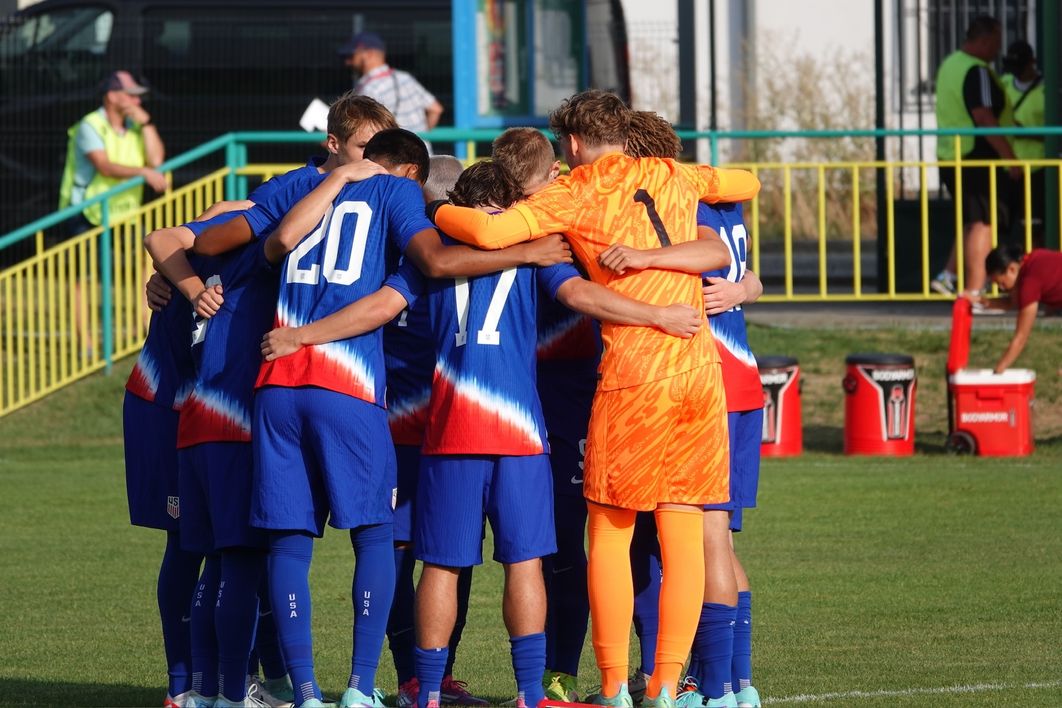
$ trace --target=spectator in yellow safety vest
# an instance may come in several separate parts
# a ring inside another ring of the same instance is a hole
[[[167,190],[166,178],[156,169],[165,159],[165,148],[156,127],[141,101],[148,88],[135,80],[129,71],[114,71],[101,83],[102,105],[70,128],[66,162],[60,189],[60,208],[81,203],[133,177],[141,176],[156,193]],[[142,204],[142,189],[137,187],[126,191],[108,200],[109,216],[112,221],[137,209]],[[69,230],[72,235],[102,224],[102,208],[99,203],[86,208],[80,218],[73,219]]]

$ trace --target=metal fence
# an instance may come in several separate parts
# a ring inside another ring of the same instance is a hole
[[[288,142],[319,144],[323,136],[303,133],[236,133],[222,136],[162,165],[162,172],[216,163],[220,152],[227,166],[212,170],[204,167],[202,176],[162,196],[119,220],[109,220],[107,199],[142,182],[142,178],[133,179],[81,205],[56,212],[0,238],[0,250],[29,241],[36,243],[35,254],[0,272],[0,417],[136,351],[143,341],[149,316],[142,291],[152,266],[142,247],[143,237],[152,230],[191,221],[216,200],[245,198],[252,183],[294,168],[287,164],[247,164],[247,145]],[[929,290],[934,267],[932,251],[954,246],[962,262],[962,197],[941,205],[931,194],[929,170],[955,168],[960,182],[959,166],[1021,166],[1026,187],[1024,243],[1032,246],[1032,208],[1028,189],[1033,169],[1040,167],[1057,176],[1062,159],[1026,161],[934,162],[831,162],[742,164],[773,186],[751,202],[746,212],[751,238],[751,266],[769,285],[764,301],[893,301],[947,299]],[[102,203],[104,224],[47,249],[43,235],[92,203]],[[798,239],[794,229],[795,174],[813,174],[814,230]],[[837,134],[760,132],[736,133],[683,133],[685,139],[709,139],[716,157],[720,140],[798,137],[829,138]],[[440,142],[465,142],[473,160],[477,143],[491,140],[497,132],[439,129],[426,136]],[[904,170],[918,174],[917,200],[897,200],[897,174]],[[774,232],[766,232],[764,211],[772,199],[781,215]],[[869,137],[907,134],[896,131],[848,131],[839,134]],[[886,208],[883,216],[867,209],[869,192]],[[869,222],[882,223],[875,241],[865,239]],[[944,226],[934,224],[934,215],[951,215]],[[993,227],[993,242],[1005,237]],[[1042,130],[1062,134],[1062,127]],[[995,197],[995,176],[989,184]]]

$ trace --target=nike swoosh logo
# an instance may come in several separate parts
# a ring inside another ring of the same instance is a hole
[[[573,566],[567,566],[569,567],[560,568],[556,568],[552,570],[552,574],[554,575],[571,570]]]
[[[185,623],[190,622],[191,618],[190,616],[182,616],[181,621],[183,623]]]
[[[583,479],[579,477],[573,476],[570,479],[571,484],[575,485],[579,484],[583,484]]]

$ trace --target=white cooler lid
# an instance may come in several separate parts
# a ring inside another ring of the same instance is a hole
[[[963,385],[985,385],[1026,384],[1036,381],[1036,371],[1025,369],[1008,369],[1000,374],[996,374],[990,369],[962,369],[949,376],[949,383]]]

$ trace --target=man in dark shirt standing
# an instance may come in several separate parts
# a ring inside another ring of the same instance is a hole
[[[987,307],[996,310],[1018,310],[1014,334],[1006,350],[994,368],[996,373],[1000,373],[1011,365],[1022,352],[1034,325],[1040,303],[1049,309],[1062,309],[1062,252],[1036,248],[1026,255],[1019,246],[1007,245],[992,250],[986,258],[985,267],[989,279],[1001,289],[1009,292],[1007,297],[980,301]]]
[[[963,46],[945,58],[939,67],[936,80],[937,94],[936,116],[939,129],[1013,126],[1012,111],[1003,88],[989,64],[999,55],[1002,39],[1000,21],[988,16],[979,16],[970,23]],[[940,167],[940,180],[954,199],[961,188],[965,288],[966,292],[977,293],[985,287],[984,260],[991,247],[991,224],[995,220],[998,234],[1005,234],[1008,217],[1006,204],[1010,181],[1004,175],[1016,180],[1022,177],[1021,168],[1016,166],[998,173],[995,200],[990,193],[990,167],[964,167],[961,171],[961,187],[956,184],[956,167]],[[956,139],[952,136],[938,136],[937,155],[940,161],[956,160],[1015,159],[1013,148],[1005,136],[961,136],[956,156]],[[932,290],[945,294],[956,294],[958,265],[954,245],[944,270],[931,283]]]

